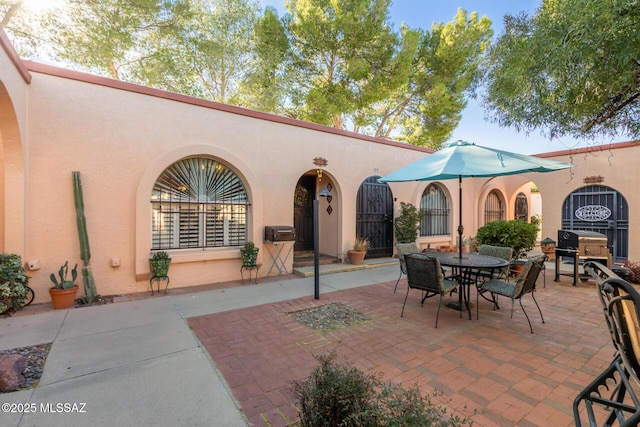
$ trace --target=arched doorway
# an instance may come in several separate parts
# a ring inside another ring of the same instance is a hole
[[[316,177],[311,175],[304,175],[299,180],[296,186],[294,196],[294,227],[296,231],[296,239],[294,247],[294,251],[298,252],[311,251],[314,249],[313,231],[313,201],[315,197],[316,181]]]
[[[628,212],[628,205],[625,197],[614,189],[606,186],[593,185],[580,188],[571,193],[565,200],[562,207],[562,228],[597,232],[607,235],[608,243],[614,262],[622,262],[628,258],[628,227],[629,223]]]
[[[25,199],[26,190],[25,175],[27,170],[23,155],[24,151],[18,121],[11,97],[2,82],[0,82],[0,209],[0,251],[15,253],[24,256],[26,244],[25,239],[25,225],[24,221],[26,208]]]
[[[502,197],[498,190],[492,190],[487,196],[485,201],[484,212],[484,224],[487,224],[491,222],[505,219],[505,205]]]
[[[520,192],[516,196],[514,210],[514,217],[515,219],[527,222],[529,219],[529,212],[527,196],[524,193]]]
[[[357,237],[365,237],[369,239],[370,247],[367,253],[367,258],[386,257],[393,256],[393,198],[391,190],[387,184],[378,182],[379,176],[370,176],[360,186],[357,194],[356,209],[356,233]]]

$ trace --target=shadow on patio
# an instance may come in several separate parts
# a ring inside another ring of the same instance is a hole
[[[438,328],[434,328],[438,298],[426,300],[424,307],[420,307],[420,292],[410,292],[404,318],[399,317],[406,290],[406,280],[401,281],[398,292],[393,294],[394,281],[326,294],[317,301],[310,297],[191,318],[188,322],[221,371],[252,425],[286,426],[298,420],[290,389],[290,381],[307,377],[317,364],[312,355],[336,349],[339,363],[345,360],[363,371],[383,373],[382,379],[409,387],[417,384],[424,393],[443,392],[443,397],[433,400],[482,426],[573,426],[572,403],[577,393],[610,363],[614,355],[614,348],[607,330],[593,282],[589,281],[573,287],[567,277],[557,284],[553,280],[553,271],[547,270],[546,288],[540,276],[536,295],[546,321],[543,325],[531,297],[527,295],[523,302],[531,319],[535,334],[531,334],[525,317],[517,303],[514,318],[510,319],[510,301],[501,298],[501,310],[493,311],[490,302],[480,299],[480,320],[470,319],[443,305]],[[368,316],[370,320],[355,326],[322,335],[297,322],[288,313],[335,302],[340,302]]]

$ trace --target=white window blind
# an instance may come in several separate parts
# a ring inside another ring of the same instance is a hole
[[[173,164],[162,173],[154,186],[151,198],[152,210],[152,249],[167,249],[242,246],[247,241],[247,222],[249,203],[244,185],[238,176],[225,165],[212,159],[202,158],[187,158]]]

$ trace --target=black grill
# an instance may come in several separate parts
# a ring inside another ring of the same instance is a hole
[[[607,236],[603,234],[591,231],[577,230],[558,230],[558,237],[557,248],[562,249],[578,250],[578,258],[604,258],[609,259],[610,255],[607,244]]]
[[[268,242],[272,242],[295,241],[296,236],[295,228],[291,226],[265,226],[264,240]]]
[[[588,279],[587,275],[579,276],[578,269],[579,263],[591,260],[596,261],[610,268],[612,265],[612,259],[607,244],[607,236],[603,234],[591,231],[577,230],[558,230],[558,240],[555,252],[556,257],[555,266],[556,271],[555,276],[555,282],[559,281],[559,275],[573,276],[573,285],[576,286],[578,277],[583,281]],[[573,273],[560,273],[559,259],[567,257],[573,261]]]

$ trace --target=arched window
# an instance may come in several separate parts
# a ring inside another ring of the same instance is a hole
[[[488,195],[485,204],[485,224],[495,221],[505,219],[505,212],[502,200],[497,190],[492,190]]]
[[[528,205],[527,196],[521,192],[516,195],[514,210],[515,212],[515,219],[523,221],[528,222],[529,218]]]
[[[224,164],[212,159],[195,157],[181,160],[173,164],[164,171],[156,181],[151,195],[152,215],[152,249],[172,249],[235,246],[243,245],[247,239],[247,223],[249,204],[246,190],[240,178]]]
[[[421,198],[420,207],[423,212],[423,216],[420,223],[420,236],[426,236],[445,235],[449,233],[449,228],[448,224],[449,218],[449,209],[445,194],[441,187],[435,184],[429,184],[423,193]]]

